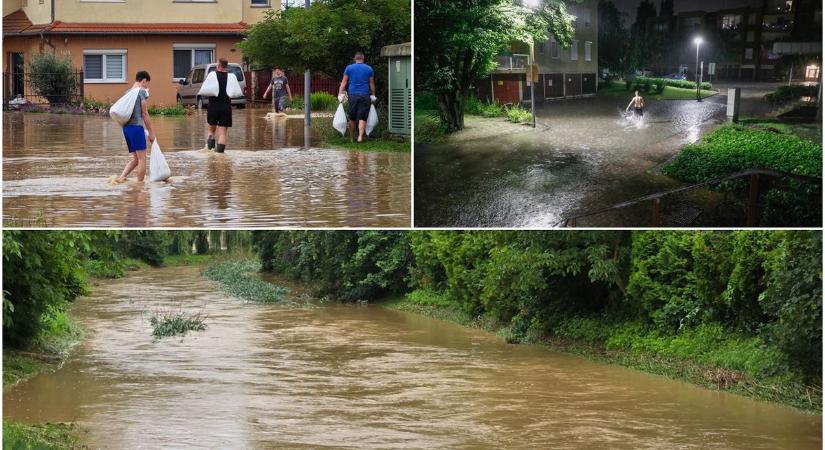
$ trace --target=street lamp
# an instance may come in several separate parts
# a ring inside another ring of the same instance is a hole
[[[697,36],[693,41],[696,46],[696,95],[697,101],[701,102],[700,87],[700,77],[701,75],[699,71],[699,51],[700,47],[703,42],[702,38]]]

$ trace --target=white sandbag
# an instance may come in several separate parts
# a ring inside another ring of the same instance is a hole
[[[227,84],[226,88],[227,94],[230,98],[238,98],[244,96],[243,91],[235,75],[229,72],[227,79]]]
[[[150,158],[150,165],[149,170],[150,174],[149,178],[151,182],[165,181],[167,179],[171,176],[171,171],[159,146],[157,139],[153,143]]]
[[[333,121],[333,127],[342,134],[342,136],[346,133],[347,127],[348,122],[346,114],[342,103],[339,103],[339,105],[334,116]]]
[[[367,119],[366,128],[366,135],[370,135],[374,129],[378,124],[379,120],[376,109],[375,109],[374,105],[371,105],[369,114]]]
[[[202,84],[200,89],[197,95],[203,97],[217,97],[219,94],[219,84],[217,78],[216,72],[210,72]]]
[[[112,105],[109,110],[110,117],[116,121],[122,126],[123,126],[131,119],[140,89],[141,88],[132,88]]]

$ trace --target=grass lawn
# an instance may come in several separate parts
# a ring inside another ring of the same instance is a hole
[[[744,117],[740,117],[738,124],[752,128],[772,131],[780,134],[795,135],[799,138],[817,143],[821,143],[822,133],[822,128],[821,123],[809,123],[787,122],[762,118]]]
[[[78,448],[79,441],[75,435],[77,431],[75,425],[62,423],[50,423],[34,425],[24,424],[3,420],[3,448],[19,450],[65,450]]]
[[[665,86],[664,91],[660,94],[653,92],[646,93],[642,92],[641,95],[647,99],[672,100],[691,100],[696,98],[696,93],[695,89],[683,89],[670,86]],[[599,86],[598,95],[627,97],[628,101],[633,95],[633,91],[626,90],[624,82],[615,82],[609,87]],[[706,98],[711,96],[717,94],[717,91],[709,90],[700,90],[701,98]]]
[[[349,136],[343,136],[337,135],[327,137],[324,141],[324,146],[328,146],[334,148],[338,148],[362,151],[385,152],[410,152],[410,142],[402,139],[394,140],[396,139],[367,138],[363,143],[351,142]]]

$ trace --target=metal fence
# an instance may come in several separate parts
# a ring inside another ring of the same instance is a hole
[[[42,73],[20,72],[3,72],[3,102],[4,106],[16,98],[25,99],[28,104],[35,104],[39,105],[48,104],[52,105],[74,103],[80,101],[84,94],[84,71],[75,71],[68,73]]]
[[[272,78],[271,72],[267,70],[255,71],[254,84],[247,95],[247,101],[260,101],[267,102],[270,100],[262,100],[263,95],[270,83]],[[324,92],[337,96],[340,81],[313,73],[311,80],[311,93]],[[304,90],[304,77],[303,73],[287,75],[289,85],[293,96],[303,96]],[[248,83],[252,83],[252,72],[246,72]]]

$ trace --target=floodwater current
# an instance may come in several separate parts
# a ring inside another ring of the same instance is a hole
[[[120,126],[106,116],[4,112],[3,132],[3,219],[6,226],[77,227],[405,227],[410,225],[411,154],[321,149],[314,135],[305,147],[303,121],[299,119],[266,119],[267,109],[233,110],[233,126],[229,131],[226,154],[205,152],[205,111],[179,117],[153,117],[158,140],[173,174],[170,183],[136,183],[133,174],[130,182],[120,185],[109,184],[109,177],[119,174],[129,158]]]
[[[154,448],[442,448],[817,449],[822,447],[822,417],[619,367],[601,364],[531,345],[509,345],[495,335],[433,319],[367,305],[319,305],[308,309],[250,304],[228,297],[200,276],[196,267],[141,270],[118,280],[102,281],[74,305],[73,314],[90,332],[58,371],[35,377],[4,393],[4,418],[27,422],[74,421],[80,427],[83,442],[93,449]],[[182,337],[153,340],[147,317],[158,309],[199,312],[206,316],[207,330]],[[291,286],[291,296],[302,295],[300,287]]]

